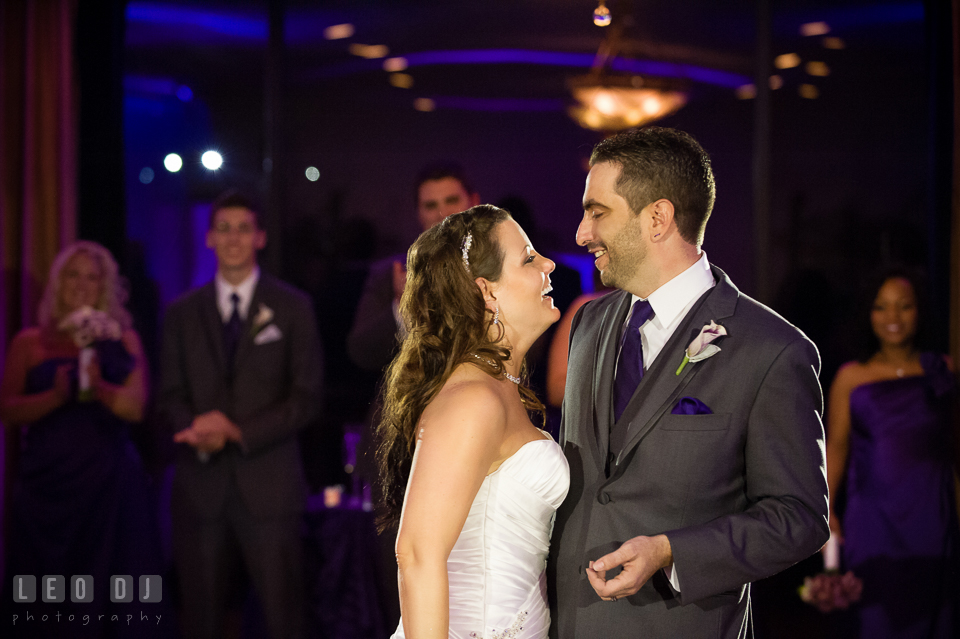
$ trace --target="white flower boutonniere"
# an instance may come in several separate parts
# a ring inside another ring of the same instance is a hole
[[[687,363],[691,362],[695,363],[711,357],[721,350],[718,346],[711,344],[716,339],[727,334],[725,327],[718,325],[712,320],[710,324],[704,326],[698,336],[692,341],[688,347],[681,363],[675,374],[680,375]]]
[[[252,324],[252,334],[255,335],[261,331],[264,328],[273,320],[274,314],[271,308],[260,302],[257,313],[254,318]]]

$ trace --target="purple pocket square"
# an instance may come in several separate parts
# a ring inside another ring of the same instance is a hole
[[[671,414],[680,415],[702,415],[713,414],[713,411],[705,404],[698,399],[691,397],[682,397],[671,411]]]

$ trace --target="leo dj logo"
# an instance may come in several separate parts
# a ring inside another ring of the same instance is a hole
[[[65,576],[60,575],[46,575],[41,578],[41,601],[45,603],[63,603],[66,599],[67,593]],[[70,578],[69,597],[73,603],[89,603],[94,601],[94,581],[92,575],[74,575]],[[135,587],[133,577],[129,575],[110,576],[109,585],[110,601],[116,603],[128,603],[133,601]],[[137,596],[141,603],[159,603],[162,599],[162,578],[158,575],[141,575],[138,581]],[[32,575],[16,575],[13,582],[13,602],[18,603],[34,603],[37,599],[37,578]]]

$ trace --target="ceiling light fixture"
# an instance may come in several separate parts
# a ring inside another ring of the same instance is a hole
[[[800,27],[800,33],[804,36],[814,36],[825,35],[830,32],[830,26],[825,22],[821,21],[819,22],[813,22],[802,24]]]
[[[356,56],[370,59],[385,58],[389,53],[389,48],[385,45],[368,45],[357,43],[353,43],[348,46],[348,52]]]
[[[412,88],[414,84],[414,80],[411,75],[404,73],[393,73],[389,75],[389,81],[391,85],[398,88],[407,89]]]
[[[815,76],[825,77],[830,75],[830,70],[827,64],[821,61],[810,61],[805,66],[806,73]]]
[[[605,27],[610,25],[612,18],[609,10],[605,5],[605,0],[599,0],[598,7],[594,10],[593,19],[594,24],[601,27]]]
[[[774,63],[775,67],[779,69],[787,69],[794,68],[800,65],[801,59],[797,53],[787,53],[776,56]]]
[[[349,23],[345,23],[326,27],[323,32],[324,38],[328,40],[333,40],[349,38],[353,36],[355,32],[355,29],[353,25]]]
[[[569,115],[583,128],[600,131],[616,131],[643,125],[660,119],[676,111],[687,103],[687,83],[680,80],[619,72],[611,72],[623,41],[624,21],[618,20],[600,46],[594,59],[590,74],[568,78],[568,86],[577,103],[568,109]],[[602,0],[597,10],[606,9]]]
[[[606,76],[600,79],[592,74],[569,79],[568,84],[578,104],[570,107],[569,114],[584,128],[601,131],[614,131],[643,125],[660,119],[678,110],[687,103],[687,94],[678,83],[662,79],[644,78],[640,76],[627,77],[619,76]]]

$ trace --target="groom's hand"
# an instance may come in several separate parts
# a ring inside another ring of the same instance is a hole
[[[674,562],[669,540],[664,534],[653,537],[639,536],[627,541],[617,550],[591,562],[587,570],[588,579],[600,598],[606,601],[612,601],[635,594],[650,578],[658,570],[669,566]],[[622,565],[622,571],[615,578],[607,580],[605,576],[607,571]]]

